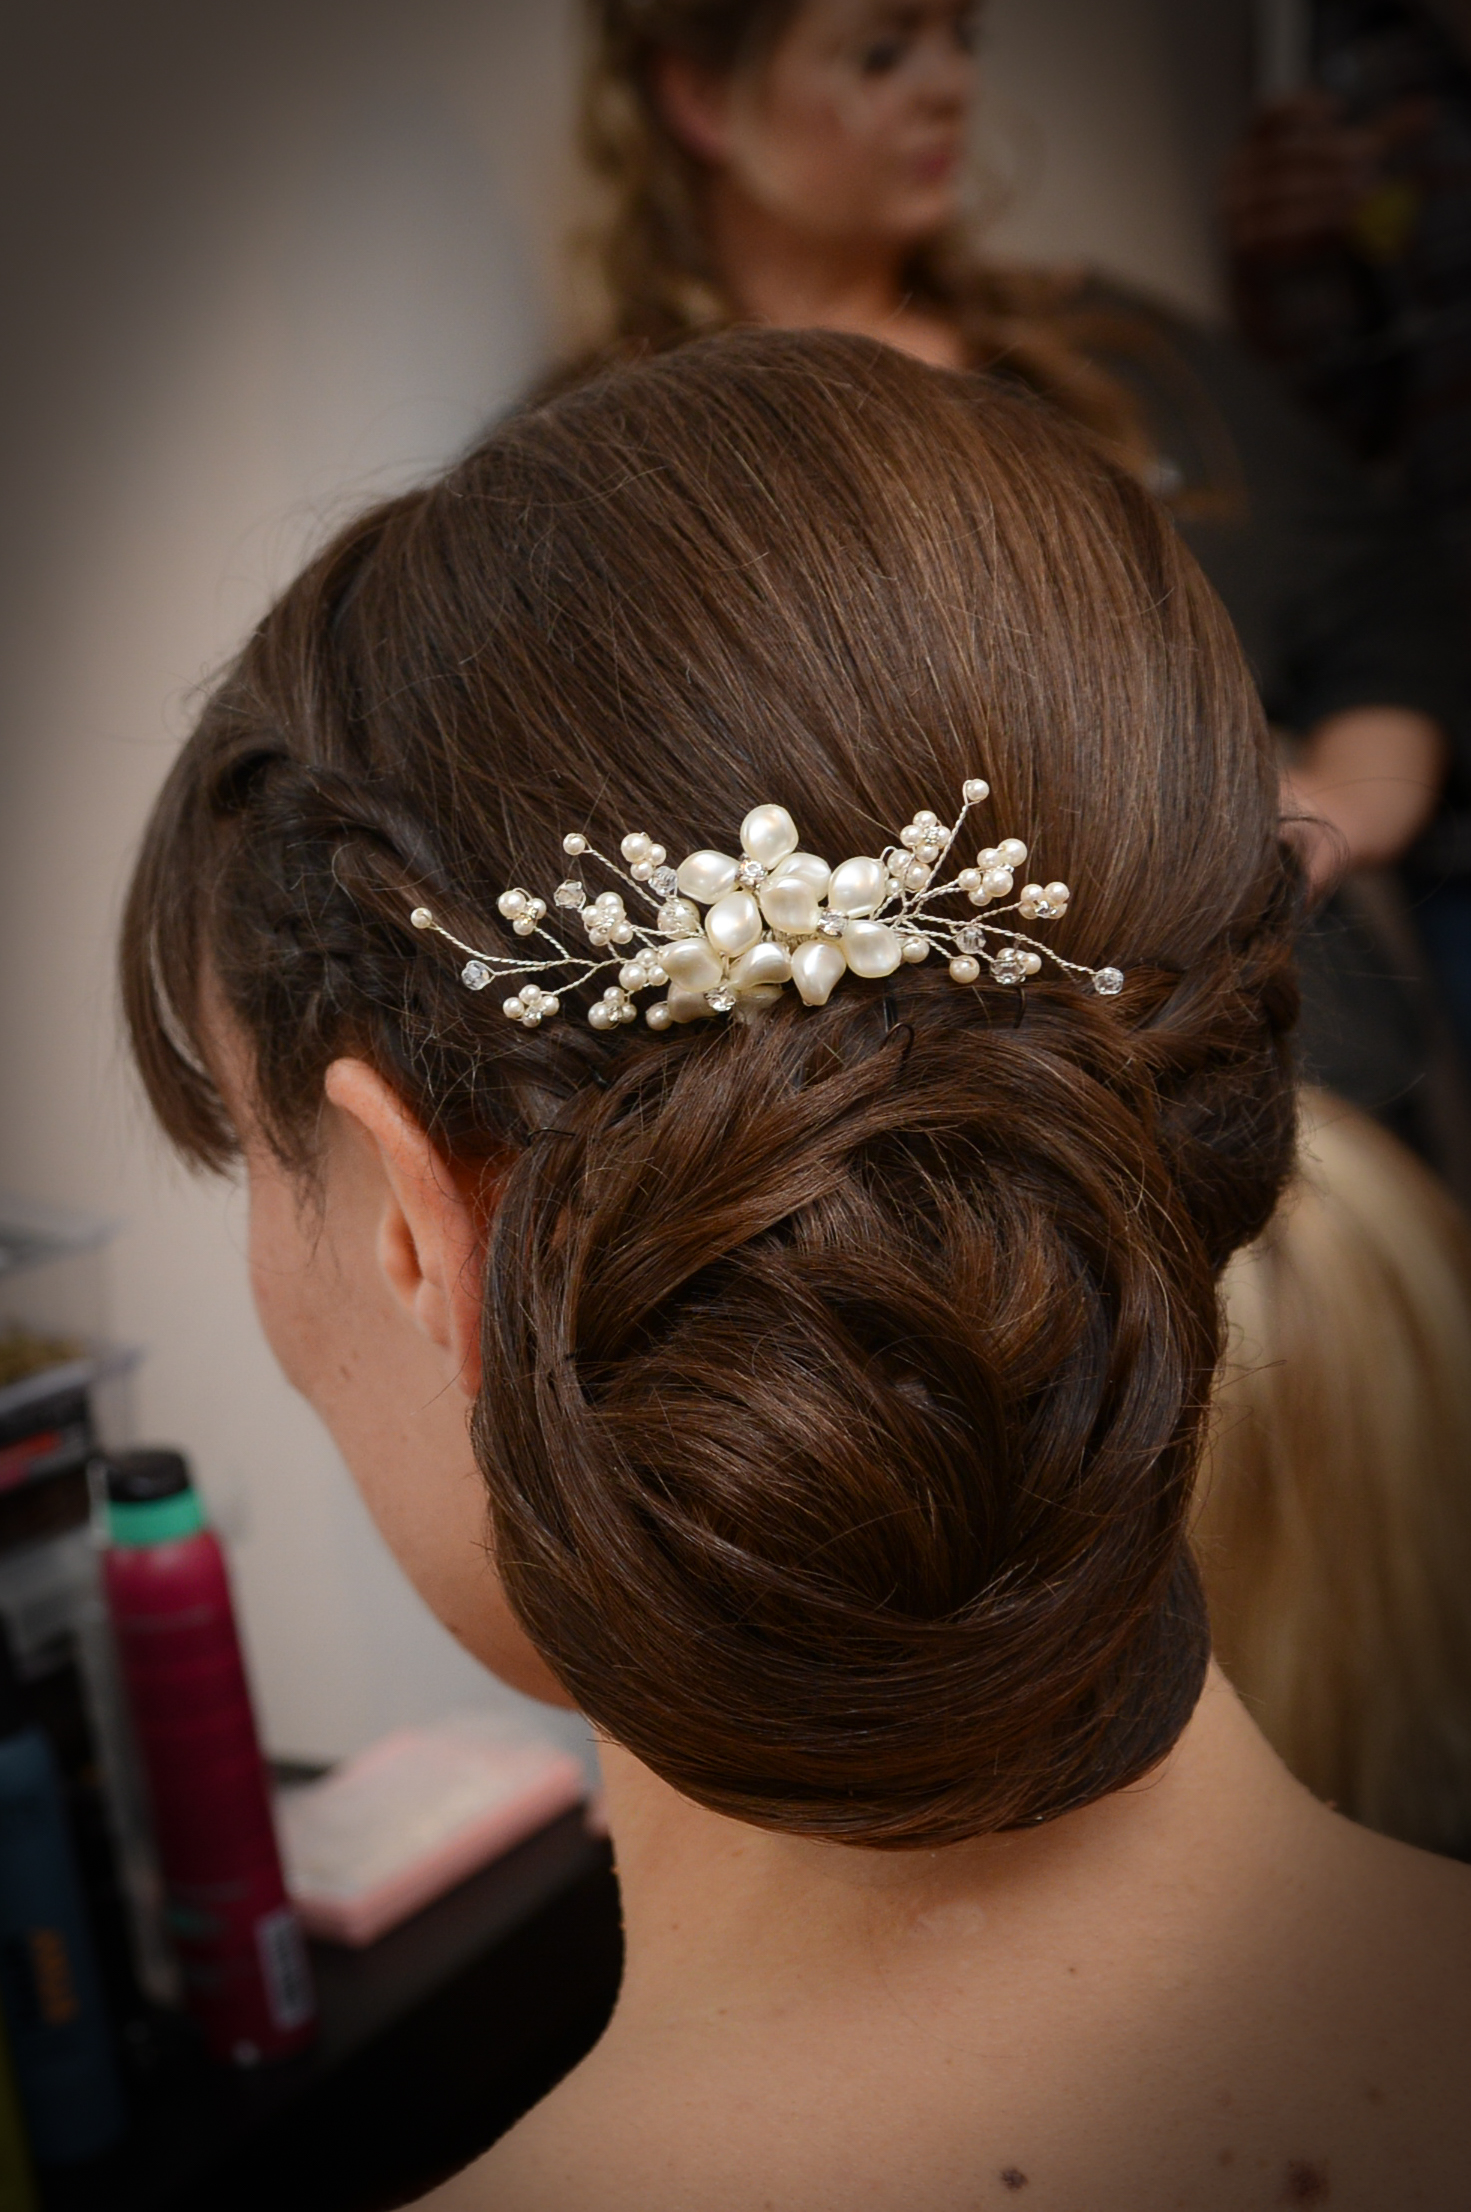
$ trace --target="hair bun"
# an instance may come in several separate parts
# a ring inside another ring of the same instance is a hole
[[[1069,988],[1035,995],[1021,1026],[989,1026],[972,999],[906,979],[887,1007],[867,994],[631,1055],[564,1141],[535,1145],[511,1173],[492,1246],[477,1443],[491,1480],[500,1571],[529,1631],[594,1720],[694,1800],[774,1827],[882,1846],[931,1845],[1056,1814],[1144,1773],[1172,1743],[1200,1690],[1209,1637],[1180,1527],[1216,1346],[1211,1260],[1157,1143],[1151,1053],[1107,1012]]]

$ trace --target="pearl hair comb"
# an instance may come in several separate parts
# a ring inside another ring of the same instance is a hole
[[[630,918],[623,893],[609,888],[592,897],[576,873],[555,887],[553,904],[586,932],[589,954],[570,952],[544,924],[548,904],[520,887],[504,890],[496,905],[517,938],[538,938],[553,949],[553,958],[478,951],[445,929],[428,906],[415,906],[409,919],[467,954],[460,978],[473,991],[529,977],[502,1005],[505,1017],[529,1030],[560,1011],[559,990],[576,990],[613,967],[618,977],[587,1010],[592,1027],[605,1031],[637,1018],[636,994],[653,989],[667,992],[643,1008],[650,1028],[720,1015],[747,1016],[777,999],[789,982],[807,1006],[822,1006],[845,973],[876,980],[939,953],[958,986],[978,983],[984,966],[997,985],[1020,987],[1049,960],[1107,997],[1121,991],[1125,976],[1115,967],[1090,968],[1070,961],[997,919],[1010,913],[1032,923],[1058,920],[1070,904],[1066,883],[1028,884],[1005,906],[1029,851],[1016,837],[978,851],[975,862],[944,882],[936,880],[970,811],[990,797],[988,783],[974,777],[964,782],[961,811],[950,828],[923,808],[879,857],[852,856],[835,867],[799,847],[797,826],[785,808],[768,802],[750,810],[740,828],[740,857],[703,849],[670,866],[664,848],[640,830],[621,838],[622,866],[597,852],[579,832],[563,837],[563,851],[575,861],[594,860],[655,910],[652,923]],[[935,903],[958,896],[989,913],[984,920],[938,914]],[[556,973],[557,989],[536,979]]]

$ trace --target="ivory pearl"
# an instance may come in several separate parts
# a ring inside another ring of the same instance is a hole
[[[978,960],[970,956],[962,956],[951,960],[949,964],[949,975],[958,984],[973,984],[978,981],[980,973],[980,965]]]
[[[817,927],[819,917],[818,896],[811,885],[799,876],[771,878],[762,888],[760,895],[761,911],[772,928],[795,935],[810,935]]]
[[[982,803],[989,795],[989,784],[982,778],[972,778],[966,780],[962,788],[962,795],[967,805],[976,805]]]
[[[1013,869],[1022,866],[1028,857],[1028,849],[1024,842],[1016,838],[1004,838],[997,848],[998,856],[1001,863]]]
[[[703,935],[674,940],[664,948],[660,960],[671,982],[671,1004],[676,990],[688,993],[703,993],[718,984],[723,974],[722,962]]]
[[[645,1021],[652,1030],[660,1031],[668,1027],[672,1019],[671,1011],[666,1001],[660,1000],[649,1005],[645,1011]]]
[[[891,887],[889,871],[882,861],[858,855],[845,861],[834,870],[828,890],[828,906],[832,911],[849,915],[866,915],[883,902]]]
[[[1045,886],[1045,895],[1049,901],[1059,904],[1066,904],[1070,897],[1070,890],[1066,883],[1059,881],[1055,881]]]
[[[833,988],[845,972],[847,965],[841,943],[815,937],[799,945],[792,954],[792,976],[801,997],[810,1007],[825,1004]]]
[[[697,900],[704,905],[711,905],[735,886],[739,870],[739,862],[727,855],[712,850],[704,849],[686,857],[680,864],[677,871],[678,890],[686,897]]]
[[[798,842],[798,833],[791,815],[779,805],[763,804],[750,811],[741,825],[740,840],[744,853],[767,868],[771,868],[794,851]]]
[[[924,938],[907,934],[902,941],[904,962],[911,964],[917,964],[927,959],[930,947]]]
[[[651,856],[653,841],[646,832],[633,832],[623,837],[620,848],[623,859],[630,864],[648,862]]]
[[[843,954],[848,966],[854,973],[867,978],[880,978],[893,973],[903,959],[903,941],[897,932],[885,924],[864,920],[851,920],[841,942]]]
[[[705,919],[705,932],[712,947],[727,958],[736,958],[757,942],[762,932],[761,911],[748,891],[732,891],[712,905]]]
[[[768,940],[753,945],[738,958],[731,970],[729,981],[737,990],[746,991],[759,986],[783,984],[790,979],[792,971],[791,956],[784,947]]]
[[[802,851],[790,853],[772,872],[772,880],[800,879],[809,885],[818,899],[822,899],[826,894],[831,877],[830,865],[820,856]]]
[[[711,1012],[705,991],[671,987],[667,1000],[661,1003],[667,1004],[670,1021],[684,1023],[694,1020],[708,1018]]]

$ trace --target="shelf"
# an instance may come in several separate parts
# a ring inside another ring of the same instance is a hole
[[[317,2044],[300,2058],[249,2074],[211,2068],[190,2050],[176,2050],[136,2099],[133,2133],[123,2150],[89,2168],[48,2174],[44,2212],[286,2212],[384,2212],[423,2191],[493,2142],[591,2048],[610,2013],[622,1960],[617,1900],[607,1844],[590,1836],[578,1811],[567,1815],[364,1951],[312,1944],[322,2021]]]

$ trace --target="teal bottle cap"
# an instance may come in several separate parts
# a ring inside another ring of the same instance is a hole
[[[181,1540],[199,1532],[206,1526],[201,1501],[190,1481],[188,1466],[182,1454],[170,1449],[153,1448],[98,1455],[93,1471],[105,1484],[108,1528],[113,1543],[123,1546],[139,1547]]]
[[[107,1507],[108,1530],[113,1543],[127,1547],[147,1546],[180,1540],[199,1532],[206,1526],[199,1494],[192,1488],[172,1495],[141,1502],[124,1502],[109,1500]]]

